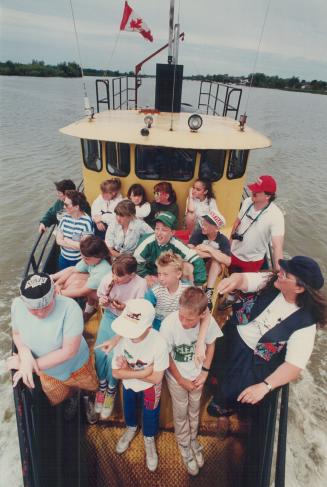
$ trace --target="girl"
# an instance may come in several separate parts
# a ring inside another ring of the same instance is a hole
[[[150,204],[147,201],[146,194],[144,189],[142,185],[138,184],[133,184],[129,189],[127,193],[127,197],[135,204],[136,210],[136,217],[140,219],[144,219],[150,214],[151,208]]]
[[[116,257],[124,253],[128,253],[132,254],[137,246],[138,243],[141,236],[145,234],[153,233],[152,228],[142,220],[136,218],[136,209],[134,203],[126,198],[124,201],[119,202],[114,211],[116,215],[116,219],[109,224],[105,237],[105,241],[109,249],[112,256]]]
[[[109,273],[111,269],[109,251],[104,241],[97,236],[89,236],[81,240],[80,245],[80,250],[82,259],[76,266],[72,266],[56,273],[51,276],[55,283],[56,293],[72,298],[83,297],[87,297],[87,302],[84,314],[84,323],[91,317],[95,310],[95,306],[98,300],[97,295],[97,290],[103,277]]]
[[[196,225],[200,225],[201,219],[204,215],[209,213],[209,210],[219,214],[220,213],[217,206],[214,193],[212,189],[212,185],[209,180],[201,179],[197,179],[193,184],[189,191],[189,195],[186,204],[186,214],[185,218],[186,228],[192,233]]]
[[[147,220],[150,226],[154,228],[155,224],[155,219],[156,215],[162,211],[171,212],[176,218],[176,229],[179,213],[178,206],[176,202],[176,194],[172,187],[171,183],[167,182],[160,182],[154,186],[154,200],[151,204],[151,211],[150,215]]]
[[[57,244],[61,247],[58,265],[60,271],[61,270],[71,266],[75,266],[81,259],[80,246],[80,242],[83,236],[93,234],[93,226],[91,218],[86,212],[88,205],[85,195],[83,193],[73,190],[68,190],[65,194],[64,204],[65,214],[60,222],[56,237]]]
[[[111,272],[103,278],[97,292],[99,298],[99,302],[105,309],[98,332],[95,349],[95,361],[96,369],[100,384],[95,401],[95,413],[101,413],[101,419],[107,419],[112,413],[116,391],[117,380],[113,378],[111,365],[113,352],[106,354],[98,345],[116,336],[112,329],[112,323],[120,314],[125,307],[125,302],[130,299],[137,298],[143,298],[147,287],[146,280],[136,274],[137,262],[133,256],[129,255],[121,255],[114,261]]]
[[[121,189],[121,181],[117,178],[112,178],[102,182],[100,186],[101,193],[94,201],[91,208],[91,215],[94,222],[96,226],[96,234],[104,239],[105,233],[108,225],[111,220],[114,219],[114,210],[116,206],[123,198],[123,197],[120,191]]]

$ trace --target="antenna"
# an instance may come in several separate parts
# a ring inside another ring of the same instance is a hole
[[[173,60],[173,48],[174,20],[174,6],[175,0],[170,0],[170,4],[169,23],[169,31],[168,50],[168,64],[171,64]]]

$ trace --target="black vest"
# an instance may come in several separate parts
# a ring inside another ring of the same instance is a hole
[[[310,311],[300,308],[285,319],[281,321],[263,335],[258,342],[253,354],[253,370],[257,380],[261,381],[265,378],[284,362],[287,342],[292,334],[298,330],[313,325],[315,321]],[[232,324],[241,326],[255,319],[267,308],[280,292],[275,288],[261,294],[250,294],[243,302],[236,304],[231,320]]]

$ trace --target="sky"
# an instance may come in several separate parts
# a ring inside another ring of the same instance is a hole
[[[327,0],[175,0],[175,22],[179,21],[186,38],[180,45],[179,62],[184,65],[184,74],[214,74],[247,75],[252,72],[262,72],[268,75],[277,75],[283,78],[294,76],[308,80],[327,80]],[[124,4],[124,0],[71,0],[73,8],[80,48],[79,58],[71,11],[70,0],[2,0],[0,23],[0,60],[27,63],[33,59],[44,60],[46,64],[55,64],[65,61],[76,61],[84,67],[125,71],[132,71],[137,63],[165,44],[168,39],[168,19],[170,0],[128,0],[130,4],[146,22],[151,29],[154,39],[152,44],[137,33],[119,31]],[[142,74],[155,74],[155,62],[167,62],[167,50],[143,66]]]

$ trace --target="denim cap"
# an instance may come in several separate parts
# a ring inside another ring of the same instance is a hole
[[[115,319],[112,323],[112,330],[117,334],[124,337],[132,339],[138,338],[144,333],[147,328],[152,327],[152,324],[155,317],[155,310],[152,304],[145,299],[140,298],[138,299],[131,299],[126,302],[126,305],[120,316]]]
[[[48,274],[44,273],[33,273],[24,278],[20,286],[20,294],[21,298],[28,308],[33,310],[44,308],[50,304],[54,296],[54,290],[55,290],[53,282]]]
[[[319,290],[324,284],[324,278],[322,274],[321,270],[317,262],[310,257],[302,256],[296,256],[288,260],[280,259],[279,263],[282,269],[300,279],[303,283],[308,285],[314,289]]]
[[[166,212],[162,212],[158,213],[155,217],[155,221],[161,221],[163,224],[171,229],[173,229],[176,223],[176,218],[174,214],[168,211]]]

